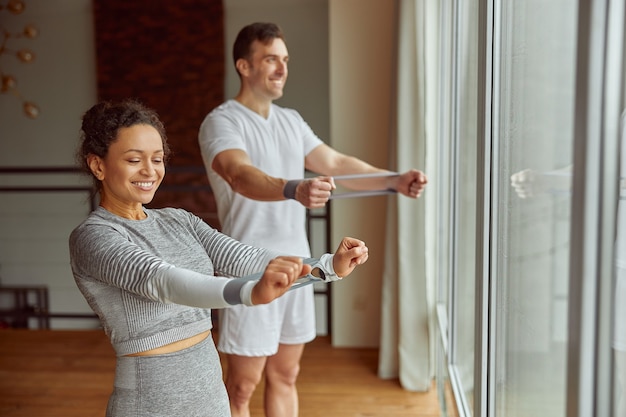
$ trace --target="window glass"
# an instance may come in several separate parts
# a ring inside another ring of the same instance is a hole
[[[568,269],[575,73],[577,2],[573,0],[546,1],[540,0],[504,1],[502,7],[499,55],[494,56],[499,102],[494,103],[495,135],[498,150],[496,171],[497,242],[492,242],[496,267],[491,278],[495,280],[496,301],[491,312],[496,325],[495,356],[495,398],[496,416],[521,416],[548,417],[565,416],[567,339]]]

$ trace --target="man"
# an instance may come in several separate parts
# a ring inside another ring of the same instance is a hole
[[[390,173],[330,148],[321,141],[296,111],[277,106],[272,102],[282,96],[288,72],[288,53],[280,27],[270,23],[255,23],[245,27],[239,32],[233,48],[233,59],[241,82],[239,92],[235,98],[224,103],[206,117],[200,129],[199,140],[203,158],[217,202],[219,217],[223,232],[243,242],[306,256],[311,253],[305,233],[306,208],[324,207],[336,185],[332,176],[368,173]],[[226,383],[233,417],[249,416],[249,401],[265,370],[265,414],[270,417],[294,417],[298,415],[298,398],[295,384],[305,343],[315,339],[313,288],[308,286],[290,292],[284,301],[232,311],[221,311],[219,350],[227,355]],[[409,197],[417,198],[426,184],[426,176],[416,169],[401,174],[344,183],[347,187],[355,189],[393,189]],[[306,169],[323,176],[301,181]]]

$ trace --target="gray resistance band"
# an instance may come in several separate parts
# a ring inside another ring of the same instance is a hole
[[[397,191],[392,189],[379,189],[381,190],[358,191],[354,191],[336,194],[331,194],[330,199],[335,199],[354,198],[374,196],[382,195],[393,194],[397,193]],[[399,174],[391,172],[392,173],[376,173],[360,174],[346,175],[336,176],[332,178],[335,180],[350,180],[371,178],[375,178],[390,177],[399,176]]]

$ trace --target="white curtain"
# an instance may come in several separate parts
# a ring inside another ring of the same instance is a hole
[[[437,99],[438,80],[437,69],[438,0],[397,0],[397,56],[396,105],[392,118],[395,122],[391,145],[392,165],[401,172],[411,168],[420,169],[428,175],[430,183],[422,197],[417,201],[403,197],[390,198],[387,217],[386,260],[383,281],[379,377],[384,378],[398,378],[405,389],[415,391],[425,391],[431,388],[434,371],[435,319],[435,282],[434,271],[435,220],[434,211],[436,207],[435,192],[429,192],[436,180],[431,173],[436,173]]]

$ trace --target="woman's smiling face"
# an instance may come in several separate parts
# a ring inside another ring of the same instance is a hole
[[[140,210],[143,205],[150,202],[163,179],[165,174],[165,158],[162,139],[158,131],[152,126],[145,124],[138,124],[133,126],[119,129],[116,140],[109,147],[106,157],[102,158],[94,156],[90,164],[94,173],[102,182],[102,199],[101,204],[106,208],[115,212],[130,210]]]

